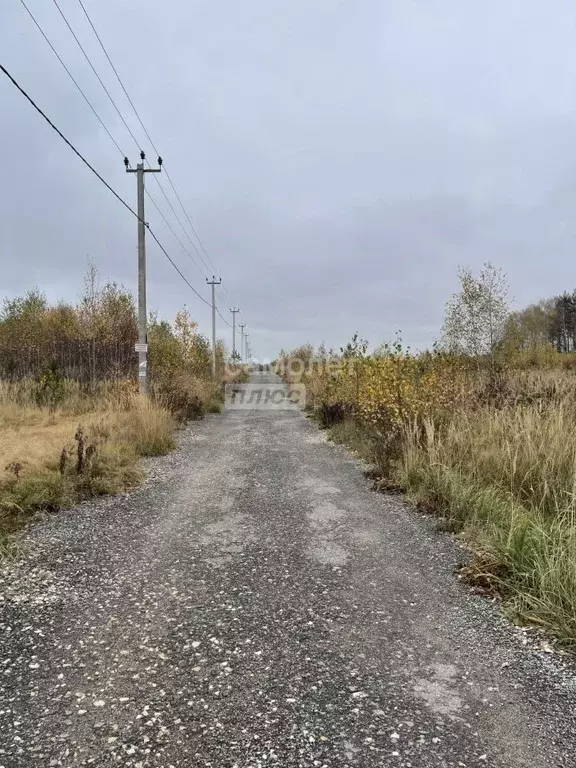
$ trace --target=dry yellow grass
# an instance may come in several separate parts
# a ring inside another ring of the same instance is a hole
[[[75,387],[59,407],[52,410],[33,405],[32,387],[20,385],[16,388],[0,386],[0,533],[16,529],[28,513],[40,509],[56,509],[90,496],[116,492],[134,486],[142,476],[138,467],[138,457],[166,453],[174,447],[175,419],[167,409],[135,393],[132,386],[105,387],[93,396],[83,396]],[[75,436],[80,425],[83,433],[84,453],[90,457],[81,473],[76,466],[78,446]],[[63,468],[59,462],[64,448],[68,454]]]
[[[57,464],[63,448],[70,450],[75,446],[75,433],[80,424],[84,429],[87,442],[102,444],[106,442],[127,443],[134,445],[136,452],[143,455],[152,454],[155,445],[160,450],[161,443],[172,442],[166,437],[173,433],[175,421],[167,410],[132,392],[112,396],[110,391],[94,398],[79,398],[75,396],[53,411],[34,406],[29,402],[22,405],[10,397],[10,393],[5,386],[0,393],[0,482],[10,470],[5,468],[15,464],[22,465],[22,475],[29,475]]]
[[[58,459],[63,447],[73,445],[75,432],[78,425],[78,418],[31,412],[24,417],[19,425],[7,426],[0,426],[1,431],[0,450],[0,471],[5,475],[9,471],[5,468],[12,463],[20,463],[23,467],[23,472],[27,474],[44,468]]]
[[[437,429],[431,419],[424,422],[424,443],[409,439],[406,444],[407,461],[412,461],[412,453],[421,454],[424,446],[427,459],[431,464],[449,467],[475,483],[488,485],[511,496],[515,501],[531,509],[550,516],[562,515],[575,512],[576,490],[576,413],[573,405],[558,403],[546,408],[535,405],[520,406],[502,409],[483,408],[478,410],[457,412],[445,427]]]

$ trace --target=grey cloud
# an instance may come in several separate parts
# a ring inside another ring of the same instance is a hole
[[[456,268],[459,263],[477,267],[488,258],[506,268],[519,304],[572,286],[576,163],[576,11],[569,0],[546,5],[534,0],[473,4],[447,0],[395,0],[251,2],[191,0],[170,2],[91,0],[86,3],[229,291],[248,324],[255,353],[263,357],[305,341],[340,346],[357,330],[375,344],[401,330],[406,342],[420,347],[431,343],[441,323],[444,302],[456,286]],[[53,297],[73,298],[80,291],[87,255],[94,259],[102,275],[135,288],[135,222],[51,132],[6,80],[0,81],[0,139],[3,150],[3,182],[0,192],[0,298],[39,283]],[[0,59],[131,205],[135,199],[133,178],[125,175],[122,160],[17,2],[0,7]],[[135,159],[137,150],[78,51],[51,2],[28,1],[127,155]],[[170,317],[185,302],[206,333],[210,327],[210,311],[189,291],[151,242],[149,248],[149,304]],[[144,149],[152,154],[75,1],[63,5]],[[188,259],[149,205],[147,217],[183,271],[205,296],[204,273]],[[226,297],[220,292],[223,315],[229,316]],[[167,211],[153,182],[148,188]],[[220,323],[219,332],[229,340],[230,330]]]

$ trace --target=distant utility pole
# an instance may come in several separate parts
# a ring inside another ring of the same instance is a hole
[[[139,355],[139,388],[141,394],[147,394],[148,390],[147,357],[147,315],[146,292],[146,262],[145,239],[146,228],[144,204],[144,174],[149,172],[154,173],[161,173],[162,158],[158,157],[158,168],[144,168],[145,153],[141,151],[140,155],[141,161],[134,170],[129,167],[130,163],[127,157],[123,158],[127,173],[136,173],[137,183],[138,244],[138,319],[139,339],[135,349]]]
[[[245,322],[244,324],[239,324],[239,326],[241,330],[241,362],[244,362],[244,329],[246,326]]]
[[[249,352],[250,346],[248,340],[249,334],[245,334],[245,362],[249,364]]]
[[[233,341],[232,360],[234,365],[236,362],[236,346],[235,348],[236,340],[236,314],[241,311],[237,308],[233,308],[229,310],[233,315]]]
[[[206,283],[212,286],[212,372],[215,379],[216,376],[216,303],[215,286],[222,283],[221,279],[217,280],[212,275],[212,281],[209,281],[206,277]]]

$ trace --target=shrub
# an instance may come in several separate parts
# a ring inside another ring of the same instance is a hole
[[[42,373],[38,381],[34,395],[36,403],[39,407],[47,407],[53,411],[56,407],[62,403],[65,397],[65,391],[64,380],[59,371],[56,363],[52,362],[50,366]]]
[[[162,377],[153,384],[153,393],[158,402],[172,413],[180,421],[186,421],[201,418],[205,410],[213,400],[218,391],[216,384],[210,380],[197,379],[183,372],[171,377]]]

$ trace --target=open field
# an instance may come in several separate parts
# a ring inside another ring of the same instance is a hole
[[[117,492],[137,485],[141,478],[138,462],[139,457],[166,453],[175,446],[174,432],[177,421],[166,407],[137,395],[129,382],[123,385],[101,384],[95,393],[83,394],[78,385],[66,381],[66,391],[58,407],[48,408],[34,403],[35,382],[0,385],[0,428],[2,435],[0,446],[0,531],[5,534],[19,528],[32,512],[39,510],[53,511],[91,496]]]

